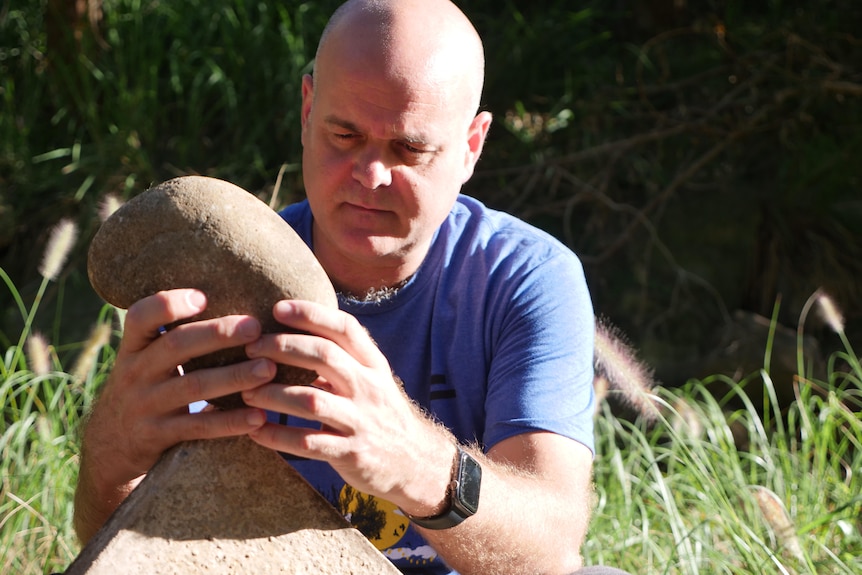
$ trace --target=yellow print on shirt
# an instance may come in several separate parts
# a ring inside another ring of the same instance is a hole
[[[340,511],[350,523],[371,541],[377,549],[382,551],[396,545],[407,531],[409,521],[405,515],[391,502],[362,493],[346,483],[340,492],[338,506]]]

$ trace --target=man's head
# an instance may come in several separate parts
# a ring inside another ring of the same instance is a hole
[[[326,28],[318,49],[313,76],[304,77],[302,115],[303,167],[307,193],[315,217],[314,251],[337,285],[354,290],[394,283],[413,273],[426,254],[434,232],[447,215],[463,183],[471,177],[491,121],[488,112],[477,113],[482,89],[484,61],[481,41],[467,18],[448,0],[350,0],[336,11]]]

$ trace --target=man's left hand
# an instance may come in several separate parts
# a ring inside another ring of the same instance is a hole
[[[282,452],[327,462],[352,486],[366,493],[387,499],[412,515],[430,517],[442,508],[456,450],[454,440],[448,432],[429,418],[408,398],[392,373],[389,363],[357,320],[347,313],[310,302],[293,300],[276,303],[273,316],[281,323],[302,333],[267,334],[245,348],[249,358],[268,358],[278,363],[292,365],[316,371],[320,377],[310,386],[285,385],[276,382],[242,393],[247,405],[320,422],[320,428],[305,428],[269,423],[249,435],[257,443]]]

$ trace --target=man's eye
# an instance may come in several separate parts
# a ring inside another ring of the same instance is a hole
[[[425,153],[425,150],[412,145],[408,143],[402,143],[403,149],[412,154],[416,154],[417,155]]]

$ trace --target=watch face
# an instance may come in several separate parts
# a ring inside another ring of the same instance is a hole
[[[462,452],[455,500],[458,503],[471,515],[475,514],[478,508],[482,471],[480,465],[470,456],[466,453]]]

